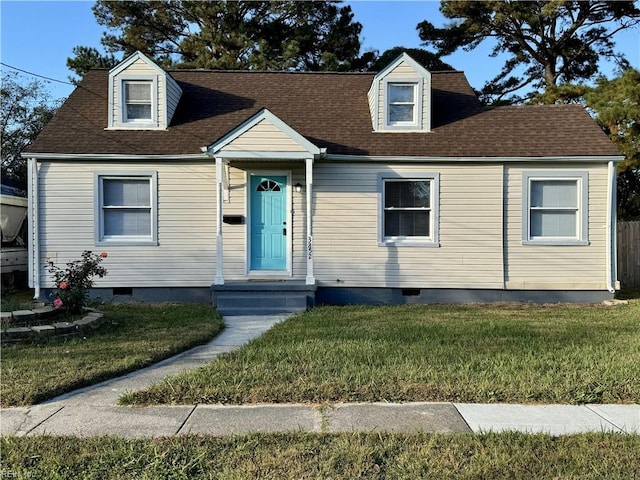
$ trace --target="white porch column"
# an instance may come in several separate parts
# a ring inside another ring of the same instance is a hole
[[[216,222],[216,264],[215,285],[224,285],[223,266],[223,246],[222,223],[223,184],[223,174],[224,172],[223,159],[216,157]]]
[[[306,175],[306,220],[307,242],[307,270],[305,282],[308,285],[315,285],[314,270],[314,253],[313,236],[312,207],[312,202],[313,194],[312,190],[313,180],[313,158],[305,159]]]

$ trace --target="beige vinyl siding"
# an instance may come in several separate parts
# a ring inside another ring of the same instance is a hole
[[[503,288],[502,254],[502,169],[500,165],[485,164],[472,166],[464,164],[397,165],[343,163],[316,163],[314,177],[314,230],[315,276],[321,286],[420,288]],[[440,173],[439,247],[413,246],[378,246],[379,234],[378,173]]]
[[[407,63],[403,61],[396,68],[391,71],[387,73],[386,77],[392,78],[395,77],[406,77],[415,76],[419,74]]]
[[[167,127],[165,114],[167,107],[166,80],[166,76],[159,75],[157,78],[157,112],[158,126],[162,128],[166,128]]]
[[[214,283],[216,252],[216,183],[215,166],[209,163],[179,161],[156,164],[142,163],[131,164],[63,162],[46,162],[40,165],[39,176],[41,274],[44,288],[52,287],[45,265],[49,258],[61,266],[80,257],[81,251],[108,252],[108,257],[104,263],[109,275],[96,281],[96,287],[174,287],[209,286]],[[96,246],[94,234],[94,172],[112,172],[121,173],[128,171],[156,171],[158,180],[158,246]],[[229,166],[229,200],[222,205],[223,215],[246,215],[246,183],[249,171],[291,171],[291,187],[297,183],[305,184],[303,162],[289,163],[271,162],[267,164],[239,162],[240,168]],[[246,279],[246,223],[242,225],[223,224],[224,266],[224,278],[229,281]],[[292,279],[303,280],[306,274],[306,213],[305,194],[291,191],[293,228],[287,231],[292,236]],[[74,178],[71,188],[69,178]]]
[[[125,69],[122,73],[138,75],[152,75],[157,74],[157,71],[141,59],[139,58]]]
[[[424,130],[430,130],[430,112],[431,88],[429,80],[423,77],[422,90],[422,123],[421,128]],[[395,78],[400,79],[414,78],[417,79],[421,77],[420,73],[416,72],[412,67],[405,62],[401,62],[398,66],[387,74],[384,78],[392,80]],[[387,94],[385,90],[385,82],[380,81],[378,89],[378,107],[377,116],[379,129],[383,130],[386,124],[385,111],[385,107]],[[370,104],[371,107],[371,99]]]
[[[281,131],[280,129],[267,120],[262,120],[228,144],[221,151],[255,151],[278,152],[304,152],[306,151],[301,145]]]
[[[548,164],[508,164],[505,168],[506,253],[506,286],[510,289],[557,289],[568,290],[591,289],[606,289],[606,247],[607,169],[606,165]],[[588,245],[561,245],[557,246],[537,245],[523,245],[522,240],[522,223],[523,171],[548,172],[588,172],[588,202]]]
[[[167,121],[167,125],[164,125],[165,127],[169,125],[176,110],[181,96],[182,92],[179,86],[175,80],[167,73],[166,80],[166,95],[167,103],[166,101],[167,116],[166,114]]]
[[[110,122],[110,126],[119,126],[121,117],[122,107],[122,101],[120,95],[119,77],[117,75],[113,80],[110,91],[111,95],[113,99],[113,103],[108,111],[111,113]]]
[[[39,165],[40,253],[41,277],[45,288],[52,286],[45,265],[48,257],[63,267],[67,262],[78,259],[82,251],[107,252],[109,257],[102,263],[108,270],[107,276],[96,281],[96,287],[176,287],[209,286],[213,283],[215,274],[215,231],[216,219],[215,196],[215,167],[209,163],[185,162],[119,164],[93,162],[46,162]],[[158,246],[96,246],[94,235],[94,172],[121,172],[130,171],[157,171],[158,186]]]
[[[380,125],[375,122],[378,114],[377,105],[377,100],[376,96],[379,95],[379,91],[375,87],[378,83],[374,81],[368,92],[368,102],[371,115],[372,127],[373,130],[377,130]]]

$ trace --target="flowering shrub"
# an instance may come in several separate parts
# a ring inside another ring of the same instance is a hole
[[[90,251],[83,251],[81,259],[69,262],[64,270],[57,266],[51,261],[48,262],[48,271],[53,276],[57,289],[53,303],[54,308],[62,309],[69,314],[80,314],[87,301],[89,290],[93,285],[94,277],[103,277],[107,274],[107,270],[99,264],[107,257],[107,253],[94,254]]]

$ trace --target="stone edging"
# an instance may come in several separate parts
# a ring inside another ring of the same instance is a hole
[[[37,323],[37,325],[29,326],[16,326],[2,329],[0,339],[1,344],[24,342],[54,338],[64,338],[89,334],[101,324],[104,313],[91,309],[85,309],[87,313],[81,319],[71,322],[55,322],[55,318],[59,312],[50,305],[32,310],[23,310],[11,312],[1,312],[1,321],[13,321],[17,323]]]

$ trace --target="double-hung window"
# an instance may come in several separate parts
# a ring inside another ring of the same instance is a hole
[[[438,238],[438,206],[439,178],[438,174],[398,175],[391,176],[382,174],[379,177],[379,186],[381,198],[380,241],[382,245],[426,245],[437,246]]]
[[[135,127],[148,127],[157,126],[157,107],[156,103],[157,89],[157,84],[155,79],[137,78],[122,80],[120,89],[122,101],[122,106],[121,123]]]
[[[523,243],[530,244],[580,245],[588,243],[588,172],[569,173],[559,172],[550,173],[540,172],[525,172],[523,176]]]
[[[421,81],[388,81],[386,84],[386,126],[395,129],[413,129],[420,128],[421,120]]]
[[[127,172],[120,174],[96,174],[96,183],[97,198],[96,207],[96,223],[97,243],[142,244],[157,244],[157,203],[156,199],[157,183],[157,177],[155,172]]]

